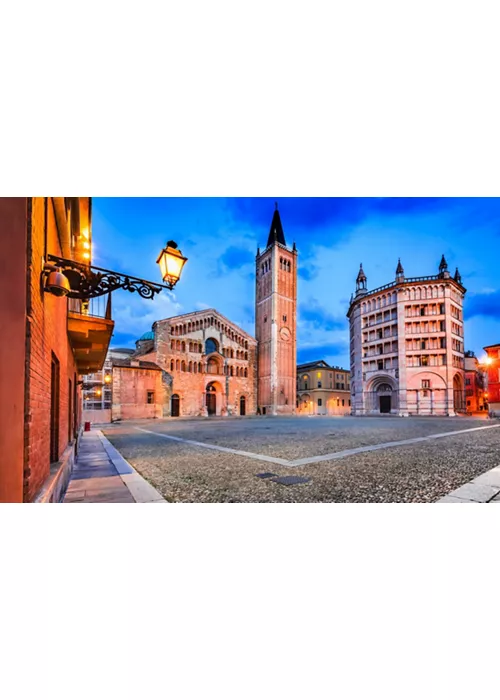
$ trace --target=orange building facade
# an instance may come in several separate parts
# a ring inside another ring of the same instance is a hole
[[[113,328],[108,306],[101,317],[93,317],[91,305],[65,296],[56,296],[45,289],[47,274],[43,271],[50,254],[84,263],[91,263],[91,199],[87,197],[66,198],[36,197],[32,198],[0,198],[0,251],[3,268],[0,278],[0,294],[4,301],[0,307],[0,326],[9,332],[9,341],[0,347],[0,403],[1,409],[0,432],[0,449],[3,459],[0,475],[0,502],[58,501],[64,492],[76,453],[81,426],[81,389],[79,374],[98,368],[104,360]]]
[[[489,411],[493,416],[500,417],[500,344],[496,344],[484,347],[486,353],[488,358],[487,371],[487,403]]]

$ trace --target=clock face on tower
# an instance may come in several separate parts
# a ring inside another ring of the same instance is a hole
[[[280,331],[281,340],[288,341],[291,339],[291,334],[290,330],[286,327],[282,327]]]

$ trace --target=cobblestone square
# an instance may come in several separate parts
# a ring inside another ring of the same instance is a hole
[[[157,420],[118,423],[103,427],[104,434],[130,463],[170,502],[433,502],[500,463],[500,421],[463,418],[346,417],[277,417],[229,419]],[[309,482],[287,485],[257,477],[270,472],[280,477],[294,476],[310,478]]]

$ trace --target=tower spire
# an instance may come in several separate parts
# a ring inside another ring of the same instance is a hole
[[[278,208],[278,204],[279,203],[275,202],[275,208],[269,234],[267,243],[267,247],[268,247],[276,243],[286,246],[286,242],[285,239],[282,225]]]
[[[362,293],[367,294],[367,278],[365,274],[361,263],[360,267],[356,281],[356,296]]]

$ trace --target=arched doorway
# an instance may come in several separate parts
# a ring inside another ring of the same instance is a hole
[[[463,388],[462,377],[458,374],[456,374],[453,379],[453,389],[454,407],[454,411],[461,412],[465,411],[465,393]]]
[[[379,375],[374,378],[369,385],[365,394],[366,408],[368,412],[386,414],[394,413],[398,408],[398,393],[393,378],[387,375]]]
[[[240,399],[240,415],[245,416],[246,414],[246,398],[245,396],[241,396]]]
[[[179,417],[180,415],[180,398],[178,394],[173,394],[171,398],[171,417]]]
[[[207,412],[209,416],[216,416],[220,415],[222,404],[222,386],[217,382],[210,382],[205,390],[205,404],[207,408]]]
[[[377,388],[377,392],[379,408],[380,413],[390,413],[392,409],[392,387],[388,384],[382,384]]]

